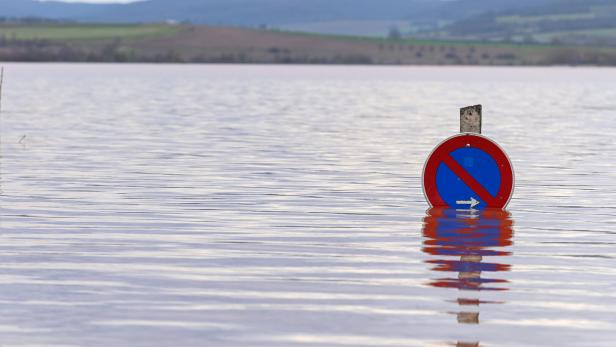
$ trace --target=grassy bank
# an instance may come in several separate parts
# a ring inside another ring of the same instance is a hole
[[[174,35],[180,31],[180,27],[168,25],[87,25],[61,24],[39,24],[35,25],[9,24],[0,25],[0,36],[20,40],[96,40],[117,38],[122,39],[143,38],[155,36]]]
[[[184,25],[152,24],[144,25],[89,25],[58,23],[45,23],[25,24],[5,23],[0,25],[0,61],[81,61],[104,62],[185,62],[208,63],[277,63],[334,64],[493,65],[549,65],[560,64],[583,65],[616,65],[616,48],[555,46],[535,44],[494,44],[482,42],[470,42],[427,40],[393,40],[369,38],[319,35],[239,28]]]

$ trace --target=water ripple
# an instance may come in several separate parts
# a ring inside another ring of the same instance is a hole
[[[2,345],[13,346],[435,346],[611,346],[616,338],[615,243],[616,206],[615,69],[586,68],[513,68],[238,66],[7,64],[2,119],[0,296]],[[518,185],[508,213],[465,218],[448,212],[426,211],[420,177],[424,161],[432,147],[458,130],[458,107],[483,102],[485,134],[497,140],[511,155]],[[466,235],[458,227],[489,224]]]

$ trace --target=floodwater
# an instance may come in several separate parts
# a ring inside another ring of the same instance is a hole
[[[30,65],[6,64],[1,123],[0,344],[8,346],[615,346],[616,340],[616,68],[535,68],[280,66]],[[516,173],[516,191],[507,211],[428,211],[420,181],[424,161],[435,145],[458,131],[458,108],[477,103],[484,104],[484,134],[498,142],[509,154]]]

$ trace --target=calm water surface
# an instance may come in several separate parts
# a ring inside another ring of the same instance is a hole
[[[616,338],[616,69],[570,68],[481,68],[81,65],[10,65],[6,65],[2,117],[0,288],[0,344],[8,346],[615,346]],[[420,182],[423,163],[433,146],[458,131],[458,107],[478,103],[484,104],[484,134],[496,140],[508,151],[516,171],[516,192],[507,212],[470,213],[427,209]]]

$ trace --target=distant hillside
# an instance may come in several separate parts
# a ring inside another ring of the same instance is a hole
[[[488,13],[501,12],[511,10],[521,10],[549,4],[556,0],[451,0],[449,1],[442,1],[439,5],[420,13],[419,16],[414,17],[413,20],[418,21],[438,22],[442,24],[449,23]]]
[[[392,32],[429,39],[568,44],[593,45],[616,45],[616,0],[149,0],[127,4],[83,4],[49,1],[25,0],[0,0],[0,17],[36,17],[90,23],[162,23],[166,22],[202,24],[221,26],[262,27],[322,34],[337,34],[385,37]]]
[[[412,16],[416,13],[436,6],[439,0],[293,0],[178,0],[171,2],[167,0],[152,0],[114,8],[102,12],[97,19],[127,22],[138,21],[145,22],[158,21],[170,19],[180,21],[188,21],[194,23],[204,23],[230,25],[244,25],[255,26],[263,24],[268,25],[278,25],[294,23],[337,20],[360,20],[399,19]]]
[[[85,25],[66,23],[31,23],[25,24],[5,23],[0,25],[0,61],[125,62],[221,63],[342,64],[485,65],[543,65],[566,64],[616,65],[616,49],[578,48],[535,45],[514,45],[407,40],[395,40],[289,33],[278,31],[207,26],[154,24],[142,25]]]
[[[503,11],[487,13],[465,19],[447,26],[441,30],[425,36],[433,38],[522,42],[529,43],[551,43],[555,44],[600,45],[616,46],[616,0],[559,0],[546,5]]]
[[[0,0],[1,4],[0,9],[0,17],[33,17],[57,19],[73,19],[75,20],[91,16],[102,8],[101,5],[78,4],[74,4],[54,2],[44,2],[32,0]]]
[[[273,27],[330,33],[367,34],[385,35],[390,26],[395,25],[399,26],[403,32],[429,28],[433,29],[444,24],[488,11],[495,11],[532,6],[548,2],[550,0],[151,0],[124,5],[80,4],[47,1],[43,2],[32,0],[0,0],[3,4],[0,8],[0,17],[40,17],[88,22],[131,23],[144,23],[172,21],[200,24],[243,26],[255,27],[263,25]]]
[[[438,6],[443,0],[273,0],[151,0],[122,5],[98,4],[90,5],[56,2],[41,2],[33,0],[2,0],[2,8],[0,8],[0,17],[29,16],[58,18],[85,21],[140,23],[173,20],[183,22],[254,26],[261,25],[275,25],[336,20],[367,20],[400,19],[411,17],[418,13]]]

